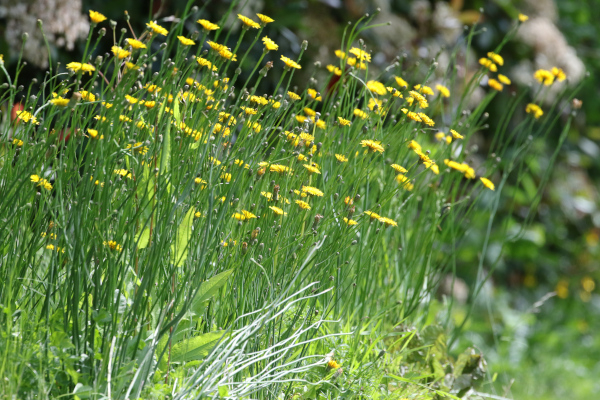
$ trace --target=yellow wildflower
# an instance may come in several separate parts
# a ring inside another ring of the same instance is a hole
[[[550,71],[542,69],[540,69],[536,71],[535,70],[534,77],[538,82],[542,83],[546,86],[549,86],[553,84],[555,78],[554,74]]]
[[[362,147],[367,147],[373,152],[378,152],[383,153],[384,151],[384,147],[382,146],[381,145],[379,141],[369,140],[362,140],[360,143]]]
[[[526,107],[526,113],[530,113],[533,114],[536,119],[538,119],[543,115],[543,111],[542,110],[538,105],[531,103],[529,103]]]
[[[421,112],[422,113],[418,113],[418,115],[422,122],[429,126],[434,126],[435,124],[435,122],[425,114]]]
[[[279,47],[278,46],[275,42],[266,36],[262,38],[265,48],[265,51],[277,51]]]
[[[19,147],[23,146],[24,142],[22,140],[15,138],[14,138],[12,142],[12,144],[18,147]]]
[[[488,52],[486,56],[496,64],[503,66],[504,62],[503,57],[493,52]]]
[[[403,87],[407,87],[409,86],[407,82],[403,79],[400,77],[396,76],[394,77],[398,85],[398,86]]]
[[[91,75],[92,71],[95,71],[95,67],[87,63],[71,62],[66,65],[66,68],[70,70],[75,73],[81,71],[84,73],[87,72]]]
[[[309,195],[321,197],[323,196],[323,192],[318,189],[314,187],[308,186],[302,186],[302,192],[309,194]]]
[[[326,67],[329,72],[334,74],[338,76],[341,76],[342,74],[342,70],[338,67],[330,64]]]
[[[340,125],[345,126],[349,126],[351,125],[351,121],[338,116],[338,121]]]
[[[274,22],[275,21],[271,18],[263,14],[258,13],[256,14],[263,25]]]
[[[217,67],[213,65],[210,61],[205,59],[201,57],[196,57],[196,60],[198,64],[202,67],[207,67],[208,69],[212,69],[212,71],[217,71]]]
[[[392,164],[391,167],[396,171],[399,173],[406,173],[407,171],[407,169],[397,164]]]
[[[128,51],[118,46],[113,46],[112,45],[111,50],[115,56],[119,59],[122,59],[127,57],[130,56],[131,53]]]
[[[445,86],[439,84],[435,86],[437,87],[436,88],[440,94],[441,95],[446,98],[450,97],[450,93],[449,89]]]
[[[350,219],[349,219],[346,217],[343,218],[343,219],[346,224],[350,226],[355,225],[359,224],[358,223],[357,221]]]
[[[434,93],[432,89],[429,86],[418,84],[413,87],[421,93],[427,95],[434,95]]]
[[[191,39],[187,38],[183,36],[177,36],[182,45],[187,46],[195,45],[197,43]]]
[[[322,97],[321,96],[315,89],[310,88],[308,89],[307,90],[307,94],[313,99],[317,101],[322,101]]]
[[[354,110],[353,114],[358,117],[362,119],[366,119],[369,118],[368,114],[365,112],[357,108],[357,109]]]
[[[18,111],[17,110],[16,115],[18,119],[24,121],[25,123],[30,122],[35,125],[39,125],[39,122],[36,117],[35,117],[29,112],[25,110],[21,110],[23,111]]]
[[[154,33],[166,36],[168,35],[168,30],[161,26],[156,23],[156,21],[152,21],[148,23],[146,23],[146,26],[151,29]]]
[[[247,17],[240,14],[238,14],[238,18],[242,21],[244,25],[243,28],[247,29],[250,28],[259,29],[260,27],[260,25],[251,19]]]
[[[566,75],[562,69],[555,67],[554,66],[551,70],[551,73],[555,76],[557,80],[561,82],[565,80],[566,79]]]
[[[497,72],[497,66],[492,61],[487,58],[480,58],[479,60],[479,64],[480,64],[486,68],[493,72]]]
[[[51,99],[49,102],[53,105],[61,107],[66,107],[69,103],[70,101],[71,100],[60,97],[56,97],[58,98]]]
[[[495,190],[495,185],[489,179],[482,177],[480,177],[480,179],[484,186],[488,188],[493,191]]]
[[[269,206],[270,209],[274,211],[277,215],[281,215],[286,216],[287,214],[287,212],[284,212],[281,208],[274,206]]]
[[[521,22],[525,22],[530,18],[527,15],[520,13],[518,15],[518,20]]]
[[[452,129],[450,129],[451,134],[454,139],[464,139],[464,137],[456,131]]]
[[[312,165],[308,164],[303,164],[303,165],[310,173],[314,173],[321,174],[321,173],[318,168]]]
[[[502,74],[498,74],[498,79],[502,84],[509,85],[511,84],[511,80],[509,78]]]
[[[364,61],[371,62],[371,55],[365,51],[355,47],[354,47],[349,50],[349,53],[354,55],[355,57],[361,61]]]
[[[503,85],[495,79],[491,78],[488,81],[488,86],[497,91],[502,91],[503,89]]]
[[[311,207],[307,202],[300,200],[296,200],[295,203],[298,204],[301,209],[310,210],[311,208]]]
[[[344,163],[342,162],[347,162],[348,160],[348,158],[343,155],[339,154],[335,154],[335,157],[339,162]]]
[[[103,245],[109,247],[111,250],[122,251],[122,246],[117,243],[116,241],[112,240],[108,241],[103,241]]]
[[[198,19],[200,20],[196,21],[198,23],[207,31],[217,30],[221,28],[218,25],[211,22],[205,19]]]
[[[281,61],[283,61],[286,65],[287,68],[290,68],[301,69],[301,66],[297,63],[289,58],[282,55],[281,57]]]
[[[374,212],[370,211],[364,211],[364,214],[368,215],[370,218],[374,220],[375,219],[379,220],[381,217],[381,216]]]
[[[241,221],[245,221],[250,219],[257,218],[254,214],[248,211],[244,210],[240,211],[242,212],[237,212],[233,214],[232,218],[234,218]]]
[[[135,39],[128,38],[124,40],[134,49],[146,49],[147,47],[144,43],[140,41]]]
[[[95,11],[89,10],[89,15],[92,22],[92,23],[97,24],[106,20],[107,19],[104,15],[100,13]]]
[[[414,187],[415,186],[411,183],[409,178],[402,174],[398,174],[396,177],[396,181],[403,187],[409,191],[412,191]]]
[[[393,220],[389,218],[385,217],[381,217],[380,216],[379,221],[383,223],[387,226],[393,226],[397,227],[398,226],[396,222]]]
[[[371,81],[367,81],[366,85],[369,90],[379,95],[385,95],[387,92],[385,86],[380,82],[373,80],[369,80]]]
[[[289,91],[287,93],[289,97],[293,100],[299,100],[302,98],[297,94],[293,92]]]
[[[102,136],[101,134],[100,137],[98,131],[94,129],[89,128],[88,127],[87,132],[92,139],[97,139],[99,140],[104,138],[103,134]]]

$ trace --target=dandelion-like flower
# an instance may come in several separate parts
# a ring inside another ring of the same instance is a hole
[[[566,79],[566,75],[562,69],[555,67],[554,66],[551,70],[551,73],[555,76],[557,80],[561,82],[565,80]]]
[[[258,13],[255,15],[257,15],[263,26],[269,23],[275,22],[273,21],[275,20],[263,14]]]
[[[407,169],[398,164],[391,164],[391,166],[396,172],[400,173],[404,173],[408,172]]]
[[[39,122],[36,117],[35,117],[29,112],[25,110],[21,110],[23,111],[17,111],[16,113],[17,119],[27,123],[29,122],[34,125],[39,125]]]
[[[450,129],[450,131],[452,135],[453,139],[464,139],[464,136],[459,133],[456,131],[452,129]]]
[[[387,92],[385,86],[380,82],[373,80],[371,80],[366,83],[367,88],[371,91],[379,95],[385,95]]]
[[[440,94],[441,95],[446,98],[450,97],[450,93],[449,89],[445,86],[439,84],[435,86],[437,87],[436,88]]]
[[[290,98],[291,99],[296,101],[297,100],[301,100],[301,97],[297,94],[293,92],[289,91],[287,93]]]
[[[543,114],[543,110],[537,105],[532,103],[528,103],[526,107],[526,113],[533,114],[536,119],[539,119]]]
[[[370,211],[364,211],[364,214],[368,215],[372,220],[378,220],[382,217],[380,215],[374,212]]]
[[[311,173],[321,174],[321,173],[318,168],[312,165],[308,164],[303,164],[304,167]]]
[[[371,62],[371,55],[365,51],[355,47],[354,47],[349,50],[349,53],[354,55],[358,60],[362,61]]]
[[[279,47],[275,42],[266,36],[262,38],[262,40],[265,46],[265,51],[277,51]]]
[[[396,222],[393,220],[389,218],[385,217],[381,217],[380,216],[379,221],[383,223],[387,226],[393,226],[397,227],[398,226]]]
[[[62,107],[66,107],[69,103],[70,101],[71,100],[60,97],[55,98],[48,101],[52,104],[52,105]]]
[[[555,78],[554,74],[550,71],[542,69],[540,69],[534,72],[534,79],[536,79],[539,83],[543,83],[545,86],[549,86],[553,84]]]
[[[409,86],[407,82],[402,78],[397,76],[395,76],[396,83],[401,87],[405,87],[407,88]]]
[[[260,25],[251,19],[247,17],[242,15],[243,14],[238,14],[238,18],[242,21],[244,25],[242,26],[246,29],[252,28],[255,29],[260,29]]]
[[[421,93],[427,95],[434,95],[434,93],[432,89],[429,86],[418,84],[414,86],[415,89],[419,91],[419,93]]]
[[[307,90],[307,94],[313,99],[317,101],[322,101],[322,98],[316,89],[310,88],[308,89]],[[311,115],[314,116],[314,114]]]
[[[342,74],[342,70],[338,67],[330,64],[326,66],[326,67],[329,72],[334,74],[337,76],[341,76]]]
[[[521,22],[525,22],[530,18],[527,15],[520,13],[518,15],[518,20]]]
[[[187,46],[195,45],[195,41],[191,39],[187,38],[183,36],[177,36],[182,45]]]
[[[502,56],[493,52],[488,52],[487,55],[488,58],[494,62],[494,63],[499,65],[502,66],[504,65],[504,60]]]
[[[119,59],[123,59],[129,56],[130,56],[131,53],[128,51],[118,46],[112,46],[111,49],[112,53]]]
[[[364,111],[357,108],[353,111],[353,115],[358,117],[362,119],[368,119],[369,117],[369,115]]]
[[[107,19],[104,15],[100,13],[95,11],[89,10],[89,15],[92,22],[92,23],[97,24],[106,20]]]
[[[284,212],[281,208],[274,206],[269,206],[269,207],[275,214],[285,216],[287,215],[287,212]]]
[[[84,73],[87,72],[91,75],[92,72],[95,71],[95,67],[90,64],[84,63],[83,64],[78,62],[71,62],[66,65],[66,68],[75,73],[81,71]]]
[[[217,30],[221,28],[218,25],[211,22],[205,19],[200,19],[195,22],[199,23],[202,26],[204,30],[208,31]]]
[[[351,121],[338,116],[338,121],[340,125],[345,126],[349,126],[351,125]]]
[[[335,154],[335,159],[336,157],[337,161],[341,163],[348,162],[348,158],[346,156],[339,154]]]
[[[497,67],[495,63],[494,65],[494,62],[487,58],[480,58],[479,60],[479,64],[488,69],[492,72],[497,72]]]
[[[117,243],[116,241],[112,240],[108,241],[103,241],[103,245],[110,248],[111,250],[120,251],[118,252],[122,251],[122,246]]]
[[[239,212],[234,213],[232,217],[240,221],[246,221],[254,218],[258,218],[254,214],[248,211],[244,210],[242,210],[242,211],[238,213]]]
[[[503,85],[495,79],[491,78],[488,81],[488,86],[497,91],[501,92],[503,89]]]
[[[308,186],[302,186],[302,192],[306,193],[312,196],[322,197],[323,196],[323,192],[318,189],[314,187]]]
[[[168,30],[161,26],[156,23],[156,21],[152,21],[148,23],[146,23],[146,26],[151,29],[154,33],[166,36],[168,35]]]
[[[510,79],[506,76],[502,74],[498,74],[498,81],[505,85],[510,85],[512,83]]]
[[[352,219],[347,219],[349,218],[345,217],[343,219],[346,224],[350,226],[357,225],[358,223],[358,222]]]
[[[289,58],[282,55],[281,57],[281,61],[283,61],[288,69],[289,68],[301,69],[301,66],[297,63]]]
[[[480,177],[480,180],[484,186],[493,191],[495,190],[495,185],[489,179],[482,177]]]
[[[370,151],[375,152],[383,153],[384,151],[384,147],[382,146],[381,145],[379,141],[369,140],[362,140],[360,143],[362,147],[367,147]]]
[[[403,187],[409,191],[412,191],[414,187],[409,178],[402,174],[398,174],[396,177],[396,181]]]
[[[311,208],[311,206],[307,202],[300,200],[296,200],[295,202],[301,209],[310,210]]]

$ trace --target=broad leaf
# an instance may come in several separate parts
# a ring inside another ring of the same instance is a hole
[[[191,207],[183,219],[177,230],[175,240],[171,247],[171,263],[177,267],[182,266],[188,255],[188,247],[192,232],[192,225],[195,212],[195,207]]]

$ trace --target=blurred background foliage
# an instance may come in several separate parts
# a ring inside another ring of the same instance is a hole
[[[598,192],[600,181],[600,31],[600,0],[288,0],[248,0],[236,5],[229,1],[197,2],[202,16],[225,27],[220,40],[239,29],[233,18],[222,22],[221,17],[232,6],[233,15],[263,13],[276,19],[264,32],[280,46],[279,54],[298,55],[303,39],[310,43],[302,61],[303,69],[296,76],[299,83],[308,81],[316,87],[324,87],[329,76],[322,66],[337,63],[332,52],[340,47],[344,28],[367,13],[377,13],[374,22],[384,25],[364,32],[363,38],[373,53],[373,67],[378,74],[395,61],[408,69],[420,62],[427,66],[434,57],[443,68],[445,54],[464,38],[465,28],[478,22],[479,32],[472,42],[471,53],[465,55],[464,74],[468,74],[478,57],[497,48],[521,11],[531,18],[522,26],[519,34],[500,51],[505,60],[504,70],[516,86],[531,84],[534,69],[561,66],[571,81],[568,90],[585,81],[576,96],[583,104],[556,161],[534,218],[526,212],[535,200],[535,190],[548,170],[561,126],[548,143],[533,137],[538,157],[528,160],[531,173],[505,185],[506,195],[494,223],[487,254],[480,255],[488,219],[474,219],[458,255],[455,281],[445,280],[440,289],[438,309],[462,329],[452,344],[456,354],[475,343],[487,356],[497,395],[525,399],[593,398],[600,390],[600,298],[596,284],[600,279],[600,200]],[[141,33],[150,18],[166,26],[184,9],[187,0],[158,0],[142,2],[131,0],[0,0],[0,49],[10,74],[14,77],[21,52],[22,32],[30,34],[23,51],[24,65],[20,80],[43,79],[48,54],[62,65],[80,60],[89,27],[87,10],[98,10],[117,23],[116,39],[127,24],[126,9],[134,32]],[[516,92],[509,87],[489,105],[489,129],[483,129],[473,148],[485,148],[492,138],[495,126],[503,121],[508,97]],[[271,93],[282,69],[273,68],[259,90]],[[49,46],[44,45],[36,20],[42,18]],[[513,235],[504,246],[500,226],[507,226]],[[259,45],[246,63],[253,65],[263,49]],[[477,265],[483,256],[486,276],[477,276]],[[104,41],[96,55],[110,52],[110,41]],[[190,23],[184,35],[189,36],[199,27]],[[248,37],[238,52],[244,52],[254,38]],[[277,55],[268,55],[264,61],[277,61]],[[446,312],[449,300],[453,305],[451,313]],[[311,67],[313,62],[321,62],[321,68]]]

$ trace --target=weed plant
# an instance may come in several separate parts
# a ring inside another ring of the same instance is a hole
[[[0,61],[6,82],[0,95],[3,107],[0,189],[0,265],[0,398],[42,399],[58,397],[104,399],[173,398],[435,398],[459,395],[472,386],[448,384],[440,353],[446,351],[443,334],[422,342],[413,322],[424,326],[429,303],[441,278],[456,267],[456,253],[473,215],[494,219],[504,182],[517,178],[531,149],[531,135],[544,137],[556,121],[554,109],[544,110],[534,104],[545,93],[543,85],[534,95],[534,103],[525,106],[526,88],[516,88],[505,124],[492,128],[494,139],[482,158],[467,145],[472,136],[486,127],[484,108],[511,80],[495,73],[503,63],[499,52],[510,36],[469,77],[462,64],[476,26],[456,45],[443,81],[429,88],[437,63],[415,65],[404,71],[396,61],[375,78],[369,74],[371,55],[359,36],[370,24],[368,16],[346,30],[341,49],[332,56],[328,82],[293,88],[294,72],[303,67],[301,54],[279,55],[277,45],[261,33],[271,18],[259,14],[257,20],[238,16],[243,29],[237,39],[221,29],[227,16],[214,25],[189,3],[180,20],[167,28],[153,21],[143,33],[122,29],[94,11],[84,59],[63,66],[54,63],[39,86],[10,76]],[[253,36],[252,46],[264,46],[264,52],[254,66],[239,48],[243,36]],[[258,93],[256,89],[272,68],[285,69],[273,93]],[[452,368],[457,378],[470,368],[484,370],[479,358],[471,354]],[[481,84],[487,93],[474,109],[466,109],[471,93]],[[112,55],[94,55],[99,42],[113,42]],[[543,71],[545,83],[565,77],[561,70]],[[531,114],[516,126],[509,126],[514,114],[526,110]],[[408,367],[412,356],[424,360],[419,368]],[[188,33],[184,26],[197,20],[198,32]],[[237,80],[243,69],[252,71],[245,83]],[[488,209],[476,215],[482,196]]]

